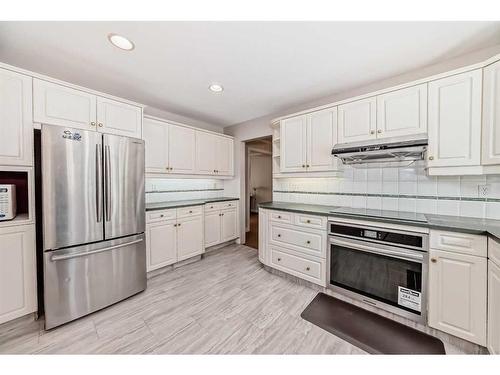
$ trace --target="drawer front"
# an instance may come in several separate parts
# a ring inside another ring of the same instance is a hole
[[[237,207],[238,203],[238,201],[227,201],[225,202],[221,202],[219,203],[220,207],[220,209],[235,208]]]
[[[500,241],[490,237],[488,240],[488,258],[498,266],[500,267]]]
[[[299,252],[310,255],[317,256],[322,258],[326,258],[326,231],[324,234],[317,231],[312,232],[295,227],[271,223],[270,228],[270,240],[271,244],[279,246],[284,246]]]
[[[435,249],[477,256],[486,257],[487,255],[487,238],[486,236],[470,234],[455,232],[435,230],[430,230],[430,247]]]
[[[146,223],[150,223],[167,220],[176,219],[176,209],[166,209],[168,210],[163,210],[153,211],[147,212],[146,217]]]
[[[207,203],[204,208],[205,210],[205,212],[209,212],[218,211],[222,209],[222,205],[219,203]]]
[[[271,211],[270,216],[270,220],[272,221],[286,223],[292,224],[293,220],[293,214],[288,212],[275,211]]]
[[[178,208],[177,211],[177,218],[182,218],[200,215],[202,214],[203,210],[202,211],[203,206],[189,206],[191,207],[186,207]]]
[[[325,285],[325,260],[318,258],[314,260],[301,257],[300,256],[285,252],[281,249],[276,247],[271,247],[271,266],[282,271],[323,286]]]
[[[295,215],[295,225],[312,228],[324,230],[327,230],[327,219],[324,217],[312,215],[296,214]]]

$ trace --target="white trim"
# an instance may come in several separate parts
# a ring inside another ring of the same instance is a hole
[[[81,86],[57,79],[41,74],[31,71],[20,68],[0,62],[0,68],[15,72],[29,76],[38,79],[56,84],[88,93],[99,96],[109,99],[143,108],[146,106],[146,105],[122,98],[94,90]]]
[[[350,219],[341,215],[337,216],[328,216],[328,222],[334,222],[342,224],[350,224],[367,226],[377,228],[385,228],[406,231],[426,234],[430,233],[430,229],[428,227],[412,226],[396,224],[384,222],[382,221],[378,222],[370,220],[364,220]],[[334,215],[334,213],[331,214]]]
[[[212,179],[223,180],[234,179],[234,175],[225,175],[225,176],[205,174],[185,174],[163,173],[153,173],[147,172],[149,173],[145,173],[145,178],[153,178],[166,179],[170,178],[175,179]]]
[[[327,104],[315,107],[301,111],[278,117],[271,120],[272,127],[276,123],[284,119],[301,115],[333,107],[355,101],[387,93],[409,87],[430,82],[436,80],[470,71],[488,66],[500,60],[500,54],[498,54],[481,62],[440,73],[416,80],[390,87],[348,98]],[[395,76],[391,78],[397,77]]]

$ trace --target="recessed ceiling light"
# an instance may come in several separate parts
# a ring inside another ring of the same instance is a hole
[[[211,92],[219,93],[223,91],[224,89],[222,85],[215,83],[214,83],[209,86],[209,90],[213,91]]]
[[[134,49],[135,47],[134,43],[127,38],[123,36],[116,34],[112,33],[108,35],[108,36],[109,41],[115,46],[123,50],[130,51]]]

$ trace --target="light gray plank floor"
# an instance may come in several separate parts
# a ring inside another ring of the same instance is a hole
[[[43,331],[43,321],[35,322],[27,318],[0,325],[0,353],[105,354],[252,354],[365,354],[362,350],[302,319],[299,314],[315,296],[316,291],[265,271],[258,261],[256,250],[242,245],[231,245],[207,256],[200,261],[157,276],[149,280],[146,291],[115,305],[63,326],[50,331]]]

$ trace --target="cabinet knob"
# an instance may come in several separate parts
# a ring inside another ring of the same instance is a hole
[[[305,166],[308,168],[311,166],[308,164]]]
[[[100,127],[103,127],[103,124],[102,123],[98,123],[99,128]]]
[[[189,213],[193,213],[192,209],[191,211],[190,209]]]
[[[307,239],[306,244],[310,244],[311,242],[312,241],[308,240]]]
[[[281,237],[281,234],[278,234],[277,237]]]
[[[434,263],[438,262],[437,261],[437,259],[435,258],[431,258],[431,262]]]
[[[307,221],[306,219],[306,223],[310,223],[312,222],[308,219]]]
[[[214,206],[210,206],[211,210],[213,207]]]
[[[91,126],[95,126],[97,124],[95,122],[91,122]]]
[[[302,168],[305,168],[307,166],[304,164],[303,163]]]
[[[382,133],[382,130],[378,129],[380,130],[377,130],[377,133],[380,134]]]
[[[306,267],[306,271],[310,271],[310,267]]]
[[[278,215],[278,219],[281,219],[281,215]]]
[[[376,131],[372,130],[371,129],[370,134],[374,135],[372,134],[375,134],[375,132]]]
[[[281,258],[276,259],[279,261],[281,261]]]
[[[164,217],[163,213],[162,215],[161,213],[160,217]]]
[[[177,224],[174,224],[174,227],[177,227]]]
[[[434,157],[433,156],[429,156],[428,159],[430,160],[434,160]]]
[[[181,223],[179,223],[178,225],[180,228],[181,224]]]

